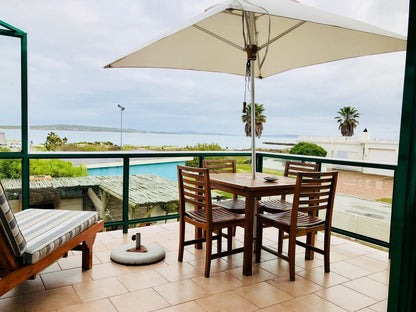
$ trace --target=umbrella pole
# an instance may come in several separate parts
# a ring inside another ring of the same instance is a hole
[[[255,81],[254,83],[255,77],[255,72],[254,68],[255,64],[254,65],[255,60],[251,59],[250,61],[251,79],[251,129],[252,147],[251,145],[252,151],[252,171],[253,179],[255,179],[256,173],[256,153],[255,140],[256,136],[255,129],[256,124],[255,113]]]

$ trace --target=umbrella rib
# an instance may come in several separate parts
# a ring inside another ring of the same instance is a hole
[[[258,48],[258,50],[260,50],[264,48],[268,45],[269,45],[278,40],[284,36],[288,34],[301,26],[307,22],[308,21],[300,21],[300,22],[288,29],[282,33],[273,38]]]
[[[192,26],[201,31],[204,32],[209,35],[224,42],[225,43],[230,45],[242,51],[245,51],[245,49],[236,44],[231,41],[220,36],[202,27],[195,24]]]

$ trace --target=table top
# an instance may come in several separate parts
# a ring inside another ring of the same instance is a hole
[[[286,188],[293,188],[296,183],[296,178],[290,177],[276,176],[277,180],[272,182],[269,182],[264,179],[266,177],[274,176],[266,173],[256,173],[256,177],[254,180],[251,173],[221,173],[219,174],[211,174],[210,176],[211,184],[228,186],[230,187],[252,191],[258,190]]]

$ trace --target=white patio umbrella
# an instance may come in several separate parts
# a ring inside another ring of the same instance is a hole
[[[251,123],[253,178],[255,177],[255,94],[254,77],[263,78],[292,69],[317,64],[355,57],[406,50],[406,37],[351,19],[307,6],[293,0],[228,0],[209,8],[186,23],[168,32],[133,52],[105,66],[105,68],[126,68],[130,67],[165,68],[218,72],[240,75],[249,75],[251,79]]]

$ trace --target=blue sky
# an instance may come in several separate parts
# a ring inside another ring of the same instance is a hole
[[[0,19],[28,33],[29,91],[30,119],[31,125],[50,124],[75,124],[116,127],[120,126],[120,114],[117,103],[126,107],[123,119],[123,127],[155,131],[179,132],[184,131],[211,132],[231,134],[244,134],[241,113],[244,91],[244,77],[224,74],[158,69],[104,69],[103,66],[134,50],[155,37],[180,24],[218,2],[217,0],[121,0],[57,1],[51,0],[3,1],[1,2]],[[357,132],[367,128],[373,137],[386,138],[398,138],[399,132],[404,73],[405,52],[395,53],[347,60],[292,70],[256,82],[256,102],[264,104],[267,119],[263,134],[340,135],[334,117],[340,107],[348,105],[357,108],[361,114]],[[407,35],[408,0],[365,0],[336,1],[330,0],[303,0],[302,3],[362,21],[403,35]],[[0,124],[19,124],[19,82],[18,75],[19,61],[16,57],[19,50],[19,43],[15,38],[0,38],[0,114],[9,118],[1,120]]]

